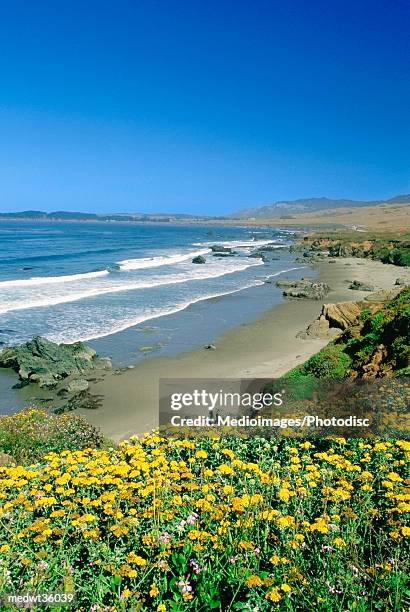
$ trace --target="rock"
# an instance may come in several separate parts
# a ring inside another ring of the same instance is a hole
[[[380,306],[387,302],[388,302],[398,295],[402,291],[398,287],[397,289],[385,290],[380,290],[370,294],[364,298],[363,306],[367,308],[372,308],[373,304],[380,305]],[[368,306],[371,302],[372,306]]]
[[[259,247],[258,251],[263,252],[263,251],[267,252],[276,251],[276,250],[278,247],[277,246],[272,244],[267,244],[269,245],[263,245],[260,247]]]
[[[376,348],[371,357],[369,362],[363,366],[363,379],[372,379],[377,377],[380,371],[380,367],[386,358],[388,354],[387,348],[383,344],[379,344]]]
[[[212,245],[210,248],[212,252],[225,253],[230,253],[232,252],[232,248],[221,245],[219,245],[215,244],[217,245]]]
[[[283,295],[287,297],[311,299],[320,300],[324,298],[326,294],[330,291],[330,287],[325,283],[303,278],[295,281],[277,281],[276,286],[280,288],[284,288]]]
[[[216,350],[216,346],[213,344],[207,344],[209,345],[205,345],[204,348],[208,350]]]
[[[230,257],[235,256],[235,253],[233,252],[215,252],[214,254],[213,252],[213,257]]]
[[[324,319],[319,319],[312,322],[308,327],[305,332],[301,332],[296,336],[303,339],[307,339],[307,337],[312,337],[324,339],[328,339],[329,335],[329,322]]]
[[[61,389],[69,393],[79,393],[83,391],[85,391],[89,388],[89,384],[87,380],[83,379],[75,379],[70,381]]]
[[[281,280],[276,282],[276,287],[281,288],[285,288],[294,287],[295,285],[295,281],[283,280]]]
[[[331,264],[336,263],[336,260],[334,259],[330,259],[329,258],[328,263],[333,263]]]
[[[112,362],[110,358],[108,357],[104,357],[96,359],[95,364],[95,369],[110,370],[112,367]]]
[[[22,381],[35,382],[41,387],[53,387],[59,381],[72,375],[76,376],[83,375],[94,369],[106,369],[111,367],[111,362],[108,358],[97,359],[96,351],[82,342],[78,342],[71,344],[57,344],[38,336],[31,341],[13,348],[5,348],[0,353],[0,367],[11,368],[17,372]]]
[[[318,318],[309,325],[305,332],[300,332],[297,336],[305,338],[309,336],[325,339],[335,337],[350,327],[350,333],[354,335],[359,328],[364,324],[360,322],[360,315],[364,309],[373,314],[380,310],[383,306],[398,294],[401,290],[397,289],[388,291],[382,290],[371,294],[361,301],[352,301],[324,304],[321,312]]]
[[[349,289],[355,290],[366,291],[370,291],[368,292],[374,291],[374,286],[367,284],[357,280],[355,280],[349,285]]]
[[[397,286],[406,285],[406,279],[402,277],[400,277],[396,279],[395,284]]]
[[[334,327],[343,330],[347,329],[351,325],[357,322],[357,320],[363,308],[358,302],[341,302],[334,304],[323,304],[322,311],[319,320],[324,320],[328,322],[329,327]]]
[[[259,249],[256,251],[255,251],[248,255],[248,257],[255,258],[260,258],[265,263],[269,261],[270,261],[271,258],[266,255],[267,254],[263,252]]]
[[[206,259],[202,256],[200,255],[198,256],[197,256],[192,259],[192,263],[197,264],[204,264],[206,263]]]
[[[146,353],[150,352],[154,350],[154,347],[152,346],[142,346],[144,347],[140,347],[139,350],[141,352]]]
[[[15,464],[15,462],[12,456],[6,453],[0,452],[0,467],[6,467]]]

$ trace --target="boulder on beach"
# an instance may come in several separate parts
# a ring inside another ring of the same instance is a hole
[[[230,253],[232,252],[232,248],[221,245],[215,244],[216,245],[212,245],[210,248],[212,252],[223,253]]]
[[[202,256],[200,255],[198,256],[197,256],[192,259],[192,263],[197,264],[204,264],[206,263],[206,259]]]
[[[216,350],[216,346],[213,344],[207,344],[209,345],[205,345],[204,348],[208,350]]]
[[[0,353],[0,367],[11,368],[16,371],[22,381],[37,383],[41,387],[54,387],[61,380],[70,376],[84,375],[95,369],[105,370],[111,368],[111,360],[107,358],[99,359],[95,350],[81,342],[70,344],[58,344],[38,336],[26,343],[15,347],[4,348]]]
[[[326,283],[305,278],[304,278],[292,281],[277,281],[276,286],[284,289],[283,296],[302,299],[309,299],[320,300],[324,298],[326,294],[330,291],[330,287]]]
[[[89,388],[89,384],[87,380],[83,379],[73,379],[68,382],[62,389],[68,393],[79,393],[85,391]]]
[[[374,291],[374,286],[357,280],[355,280],[349,285],[349,289],[355,290],[366,291],[370,291],[368,292]]]

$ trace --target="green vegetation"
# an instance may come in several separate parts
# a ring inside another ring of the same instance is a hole
[[[405,489],[410,443],[403,440],[391,441],[335,438],[313,441],[251,437],[245,440],[237,436],[203,437],[195,440],[164,438],[155,433],[121,444],[118,449],[71,451],[46,456],[38,466],[0,468],[0,591],[76,592],[77,604],[69,609],[148,612],[271,611],[341,612],[396,611],[408,609],[407,579],[409,568],[408,541],[410,534]]]
[[[410,374],[410,355],[410,286],[406,286],[396,297],[373,316],[363,311],[362,316],[363,325],[359,336],[353,334],[351,330],[347,330],[339,342],[346,342],[344,351],[351,359],[351,369],[359,374],[363,373],[371,358],[376,351],[382,352],[383,358],[379,365],[378,376],[396,374]]]
[[[59,416],[49,413],[44,410],[28,409],[12,415],[0,416],[0,452],[10,455],[15,462],[25,464],[33,463],[40,460],[49,452],[60,452],[64,450],[80,450],[88,447],[101,448],[105,440],[98,430],[87,422],[83,417],[70,413]]]
[[[293,369],[285,375],[285,378],[297,379],[302,377],[309,376],[317,378],[343,378],[347,375],[351,362],[350,357],[344,352],[345,344],[336,344],[332,342],[310,358],[303,364]]]
[[[369,310],[364,309],[359,317],[359,323],[344,332],[342,336],[330,343],[303,364],[289,371],[283,378],[294,380],[304,378],[335,379],[345,378],[352,375],[361,377],[369,370],[377,377],[410,374],[410,286],[407,286],[392,300],[379,311],[372,315]],[[372,366],[371,360],[377,355],[382,360]]]

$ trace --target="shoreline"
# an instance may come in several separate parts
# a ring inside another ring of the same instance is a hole
[[[368,296],[367,292],[349,290],[345,279],[372,282],[377,289],[392,289],[398,276],[410,277],[410,272],[405,269],[376,261],[350,258],[343,258],[330,264],[328,260],[314,266],[319,280],[327,283],[332,288],[324,300],[288,300],[272,308],[257,320],[243,324],[225,333],[215,340],[216,350],[195,349],[169,357],[154,357],[119,373],[111,372],[106,374],[103,379],[90,385],[90,392],[101,400],[101,406],[94,410],[79,409],[79,413],[84,415],[92,424],[100,427],[104,435],[116,441],[151,430],[158,425],[158,385],[160,377],[173,378],[268,378],[278,377],[303,362],[326,345],[330,341],[313,338],[303,339],[295,337],[297,333],[304,330],[320,313],[323,303],[361,300]]]

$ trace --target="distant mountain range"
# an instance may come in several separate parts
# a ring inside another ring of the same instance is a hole
[[[122,213],[102,215],[91,213],[60,211],[47,213],[42,211],[29,210],[20,212],[0,213],[0,219],[19,220],[44,220],[59,221],[63,220],[70,221],[103,221],[107,222],[130,221],[139,222],[143,221],[148,222],[168,222],[186,220],[196,220],[211,219],[211,217],[185,214],[170,214],[162,213],[148,214],[138,213],[132,214]]]
[[[325,197],[278,201],[264,206],[245,209],[231,215],[230,218],[241,219],[247,219],[252,218],[263,219],[279,217],[287,217],[291,215],[340,208],[362,207],[386,204],[406,204],[410,203],[410,194],[405,195],[399,195],[387,200],[363,201],[344,199],[331,199]]]
[[[244,209],[230,215],[217,217],[213,216],[184,214],[180,213],[155,213],[150,214],[138,213],[123,213],[101,215],[93,213],[88,213],[61,211],[47,213],[42,211],[30,210],[19,212],[0,213],[0,219],[43,220],[57,221],[62,220],[97,221],[115,222],[115,221],[154,222],[201,221],[217,220],[287,218],[299,213],[304,213],[342,208],[361,207],[379,205],[410,204],[410,194],[396,196],[387,200],[361,201],[345,199],[331,199],[325,197],[278,201],[264,206]]]

